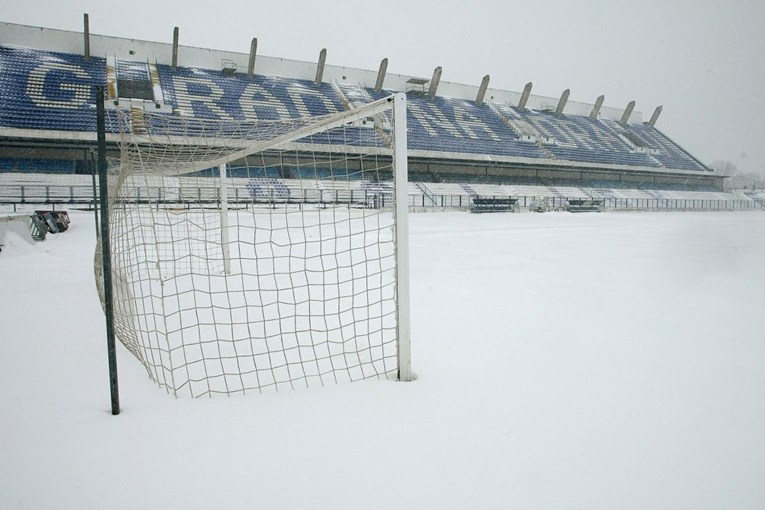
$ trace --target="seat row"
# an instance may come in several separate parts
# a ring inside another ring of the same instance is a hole
[[[705,171],[705,167],[654,127],[640,124],[627,125],[575,115],[560,115],[504,105],[479,104],[470,101],[411,92],[408,98],[409,149],[427,152],[435,158],[439,152],[464,154],[469,158],[485,156],[582,162],[597,165],[633,166]],[[280,120],[333,113],[389,95],[392,91],[379,91],[345,83],[335,88],[330,84],[278,77],[257,75],[251,79],[242,73],[229,74],[210,69],[157,65],[163,100],[170,104],[176,114],[204,119],[245,120]],[[0,85],[5,91],[0,97],[0,126],[65,131],[95,131],[94,85],[106,83],[106,59],[47,51],[0,47]],[[382,147],[385,140],[373,129],[359,127],[333,130],[307,141],[320,144]],[[148,63],[120,59],[116,61],[118,79],[149,80]],[[117,124],[111,119],[109,129],[116,132]]]

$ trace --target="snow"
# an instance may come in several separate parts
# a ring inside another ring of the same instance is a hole
[[[765,215],[760,213],[536,214],[473,215],[454,212],[411,215],[411,283],[414,383],[373,381],[241,397],[173,400],[147,378],[144,368],[120,345],[118,349],[122,415],[110,416],[104,322],[93,280],[94,225],[91,214],[70,210],[71,229],[39,243],[14,242],[0,254],[0,508],[707,508],[765,508],[765,289]]]

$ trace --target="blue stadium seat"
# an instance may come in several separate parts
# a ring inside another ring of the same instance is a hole
[[[659,161],[664,166],[670,168],[686,170],[697,170],[702,171],[706,170],[701,164],[681,148],[671,141],[656,128],[642,124],[630,124],[622,127],[629,133],[632,138],[639,140],[643,148],[653,149],[652,157]]]
[[[15,128],[69,131],[95,131],[96,126],[94,85],[106,85],[105,59],[94,57],[86,60],[83,56],[40,50],[0,47],[0,66],[4,70],[0,75],[0,89],[4,90],[0,98],[0,125]]]
[[[150,76],[148,63],[144,62],[139,62],[129,61],[121,59],[117,59],[116,64],[116,73],[118,79],[123,79],[141,81],[150,81]]]
[[[659,162],[651,158],[648,154],[635,152],[618,134],[610,125],[598,120],[587,117],[568,115],[558,115],[551,113],[510,107],[502,105],[497,107],[498,112],[512,125],[519,121],[538,135],[546,150],[556,159],[589,163],[654,167],[662,166]]]
[[[410,149],[417,150],[452,152],[470,154],[484,154],[530,158],[544,158],[548,155],[538,146],[520,140],[517,134],[504,124],[488,105],[478,105],[471,101],[438,97],[431,98],[417,93],[409,93],[407,99],[409,136],[408,141]],[[363,89],[357,86],[344,84],[339,87],[348,101],[354,103],[369,102],[391,95],[392,91],[376,91],[372,89]]]
[[[408,96],[409,148],[415,152],[463,154],[469,159],[479,155],[505,157],[511,163],[531,164],[553,160],[624,167],[668,168],[704,172],[706,168],[657,129],[641,124],[622,125],[612,121],[594,120],[583,116],[561,115],[500,105],[478,104],[472,101],[439,97],[410,92]],[[341,83],[338,90],[328,83],[259,75],[250,78],[241,73],[227,74],[221,70],[157,65],[164,100],[176,114],[200,119],[229,120],[234,130],[238,121],[282,121],[304,116],[326,115],[389,95],[391,91],[379,91]],[[0,127],[42,130],[94,132],[96,123],[94,85],[106,85],[106,60],[98,57],[87,59],[80,55],[0,46]],[[313,135],[301,141],[313,143],[382,147],[385,142],[376,129],[362,125]],[[149,70],[146,62],[117,59],[117,78],[135,80],[149,80]],[[507,177],[470,176],[471,181],[486,183],[513,182]],[[64,167],[56,163],[36,162],[36,167],[52,172],[64,172]],[[118,126],[115,116],[107,114],[107,129],[116,133]],[[263,178],[280,178],[278,174],[264,172]],[[7,162],[0,169],[9,170],[18,166]],[[361,174],[352,176],[345,173],[344,178],[361,178]]]

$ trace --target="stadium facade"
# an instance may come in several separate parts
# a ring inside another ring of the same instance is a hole
[[[108,105],[159,112],[182,117],[239,121],[276,120],[329,114],[354,108],[401,90],[408,95],[409,178],[429,201],[455,187],[473,197],[481,186],[498,193],[593,197],[636,196],[661,199],[661,192],[695,193],[730,199],[722,190],[723,178],[655,127],[660,108],[648,123],[631,103],[626,109],[602,106],[602,97],[594,104],[568,101],[568,90],[559,98],[530,95],[531,85],[522,93],[487,88],[488,75],[480,86],[441,82],[438,67],[430,79],[386,73],[387,59],[376,72],[324,64],[324,51],[316,63],[152,42],[5,23],[0,23],[0,176],[28,177],[34,174],[90,175],[96,138],[95,85],[107,86]],[[290,178],[298,169],[286,165],[273,171],[273,178]],[[112,125],[106,138],[116,147],[117,127]],[[369,130],[381,129],[373,119],[369,119]]]

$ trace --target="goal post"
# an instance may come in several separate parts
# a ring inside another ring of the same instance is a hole
[[[371,378],[411,380],[408,262],[408,212],[406,95],[398,94],[357,108],[325,116],[253,121],[212,121],[137,110],[110,110],[110,120],[121,128],[120,159],[111,162],[109,176],[114,326],[117,338],[140,360],[153,380],[173,395],[194,397],[310,387]],[[96,267],[97,281],[102,288],[103,267]]]
[[[408,182],[408,162],[406,98],[405,94],[393,95],[394,105],[393,109],[395,118],[394,129],[393,162],[396,169],[394,173],[395,201],[397,287],[397,301],[399,357],[399,379],[403,381],[411,381],[411,368],[409,280]]]
[[[221,234],[221,239],[224,273],[231,274],[230,253],[230,242],[228,228],[229,228],[228,219],[229,212],[228,209],[228,185],[227,168],[226,163],[221,163],[219,167],[219,183]]]

